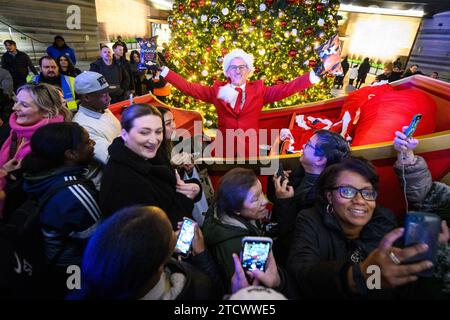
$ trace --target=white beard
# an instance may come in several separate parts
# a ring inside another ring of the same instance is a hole
[[[225,85],[220,87],[218,92],[217,94],[217,98],[222,100],[232,105],[236,102],[239,93],[233,86],[232,88],[231,84],[227,84]],[[234,102],[233,104],[231,103]]]

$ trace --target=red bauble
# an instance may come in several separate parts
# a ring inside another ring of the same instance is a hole
[[[211,47],[207,46],[209,47],[206,47],[206,51],[209,52],[211,51]]]
[[[213,45],[217,43],[218,42],[214,39],[211,40],[211,45]]]
[[[280,24],[282,27],[286,27],[287,23],[286,21],[281,21]]]
[[[256,25],[257,21],[257,19],[256,18],[252,18],[250,21],[252,25]]]
[[[226,48],[224,48],[221,50],[222,56],[224,56],[228,53],[228,49]]]
[[[206,62],[206,60],[202,59],[201,58],[200,62],[203,66]]]
[[[223,26],[225,30],[230,30],[232,27],[231,23],[228,21],[226,21]]]
[[[254,70],[255,73],[258,73],[262,70],[258,67],[255,67]]]
[[[317,65],[317,61],[315,60],[309,60],[308,65],[308,67],[313,68]]]
[[[322,3],[318,3],[316,6],[316,10],[319,12],[322,12],[324,8],[324,5]]]
[[[193,31],[190,30],[186,31],[186,35],[189,36],[193,35],[192,34],[192,32]]]
[[[178,9],[179,13],[180,12],[184,11],[185,8],[183,4],[179,4]]]
[[[312,34],[314,30],[313,27],[308,27],[305,31],[305,35],[311,35]]]
[[[267,6],[272,6],[273,2],[273,0],[266,0],[265,3]]]
[[[268,30],[264,32],[264,36],[266,39],[270,39],[272,35],[272,32],[269,30]]]
[[[195,9],[197,7],[197,3],[195,1],[191,1],[190,3],[190,7],[191,9]]]
[[[237,29],[239,28],[239,23],[240,22],[236,21],[234,23],[234,28]]]
[[[293,49],[291,49],[290,51],[289,49],[288,56],[291,57],[295,57],[297,54],[297,50]]]
[[[199,0],[198,2],[198,6],[201,7],[203,7],[205,4],[205,0]]]

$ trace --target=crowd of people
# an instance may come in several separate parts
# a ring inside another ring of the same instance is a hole
[[[337,77],[336,75],[333,86],[340,90],[344,85],[344,79],[347,73],[349,74],[348,81],[348,85],[358,90],[366,81],[367,76],[371,69],[369,58],[365,58],[361,64],[348,61],[348,57],[344,57],[341,62],[343,74]],[[423,72],[419,70],[419,64],[414,64],[410,65],[409,68],[402,69],[402,63],[399,58],[393,62],[388,62],[383,65],[383,73],[376,75],[374,81],[370,84],[380,83],[378,84],[389,83],[395,81],[415,75],[423,75]],[[435,79],[439,79],[439,74],[434,70],[429,76]]]
[[[406,126],[395,133],[394,147],[399,156],[394,166],[409,202],[421,211],[438,213],[442,220],[439,242],[439,261],[421,260],[411,263],[405,261],[429,250],[423,243],[403,248],[400,241],[404,231],[391,210],[377,204],[379,177],[373,165],[367,160],[350,156],[350,146],[340,135],[324,130],[317,131],[305,144],[297,168],[274,176],[269,182],[266,195],[259,179],[252,170],[238,167],[229,170],[221,179],[213,199],[208,202],[205,196],[205,185],[192,162],[192,154],[174,152],[176,124],[170,109],[143,104],[133,104],[123,110],[120,121],[108,110],[110,103],[123,100],[131,90],[142,90],[146,73],[138,68],[138,53],[132,50],[130,63],[125,59],[123,43],[117,42],[112,49],[102,46],[100,59],[91,64],[91,71],[80,72],[75,68],[76,58],[59,35],[45,56],[40,59],[40,74],[36,71],[25,54],[21,55],[11,40],[4,41],[22,69],[12,75],[16,95],[7,119],[8,126],[0,151],[0,243],[2,255],[0,271],[7,276],[0,279],[1,296],[61,299],[195,300],[220,299],[229,294],[242,298],[242,291],[273,290],[276,297],[292,299],[311,298],[386,299],[427,297],[448,298],[450,294],[450,261],[448,221],[450,214],[448,185],[433,181],[424,159],[413,152],[419,141],[405,135]],[[210,87],[191,84],[166,67],[157,70],[159,79],[170,82],[191,95],[214,103],[220,116],[222,128],[244,128],[258,124],[235,121],[248,108],[257,119],[263,104],[281,99],[317,83],[322,75],[312,71],[286,84],[267,87],[261,82],[247,82],[254,66],[250,55],[237,49],[224,58],[223,72],[231,81]],[[270,237],[273,242],[264,270],[244,270],[239,257],[243,237]],[[182,220],[186,217],[196,222],[190,254],[182,258],[174,251]],[[73,265],[81,267],[81,286],[70,291],[67,285],[67,269]],[[379,266],[381,289],[369,290],[367,283],[370,266]],[[433,277],[420,277],[416,274],[434,267]],[[31,84],[26,84],[28,68],[35,74]],[[325,72],[335,65],[323,60]],[[362,75],[357,81],[357,86],[365,81]]]

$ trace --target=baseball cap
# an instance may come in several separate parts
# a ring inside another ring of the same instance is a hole
[[[96,72],[90,71],[85,71],[80,74],[75,78],[74,85],[75,92],[78,94],[85,94],[103,91],[105,91],[108,89],[109,85],[105,78],[102,74]]]

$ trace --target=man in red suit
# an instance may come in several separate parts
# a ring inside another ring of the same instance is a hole
[[[218,132],[216,137],[215,156],[225,156],[229,157],[240,156],[250,157],[259,155],[258,132],[258,121],[263,106],[283,99],[307,88],[321,80],[314,71],[298,77],[290,82],[271,86],[265,86],[263,80],[247,81],[254,71],[253,56],[240,49],[235,49],[224,57],[223,66],[224,74],[228,78],[227,82],[216,81],[211,87],[189,82],[179,75],[166,67],[161,68],[161,76],[182,92],[195,98],[214,105],[218,115]],[[328,62],[329,66],[321,69],[321,75],[333,67]]]

